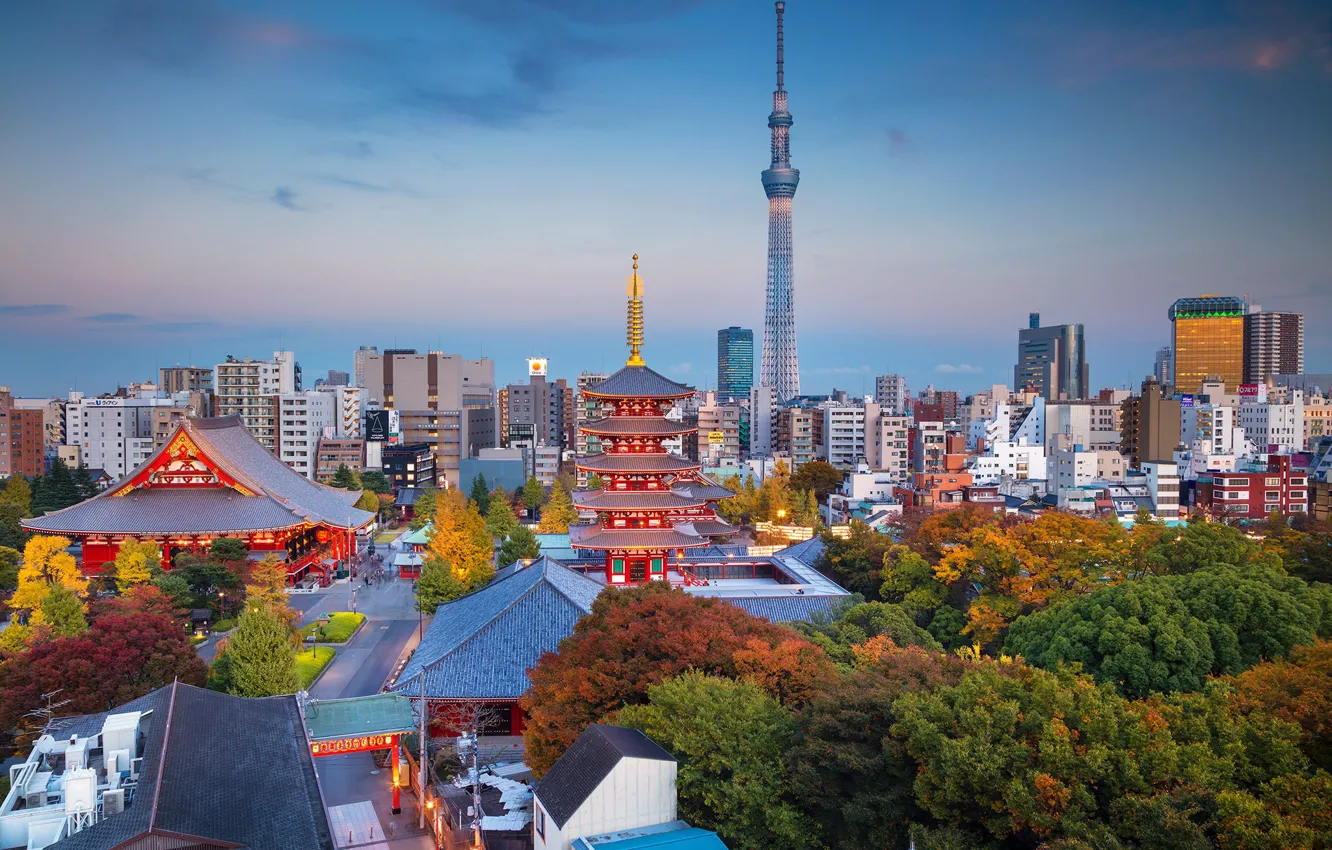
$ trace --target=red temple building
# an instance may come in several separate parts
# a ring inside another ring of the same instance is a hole
[[[701,476],[699,463],[667,451],[663,443],[670,438],[692,435],[697,429],[666,418],[666,413],[680,400],[694,396],[694,388],[674,382],[647,367],[639,352],[643,343],[643,284],[634,255],[634,270],[628,281],[628,341],[631,353],[625,367],[584,393],[601,402],[606,415],[579,428],[584,434],[599,436],[603,453],[578,458],[577,468],[601,479],[602,488],[574,491],[573,500],[580,511],[597,513],[597,523],[570,526],[571,547],[604,553],[606,582],[620,585],[667,579],[667,557],[683,557],[687,549],[705,547],[736,532],[716,515],[716,503],[734,493]]]
[[[238,538],[247,544],[253,558],[273,553],[285,559],[292,584],[312,574],[326,580],[333,565],[354,549],[354,531],[368,525],[375,515],[353,507],[361,493],[337,489],[313,482],[291,469],[256,440],[237,417],[184,419],[164,445],[131,473],[99,495],[74,506],[22,522],[29,532],[74,537],[82,546],[81,566],[85,574],[99,574],[125,540],[151,540],[161,547],[164,568],[169,569],[179,553],[205,554],[215,538]]]

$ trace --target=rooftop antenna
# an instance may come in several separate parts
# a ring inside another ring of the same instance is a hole
[[[776,52],[777,74],[776,78],[778,91],[784,91],[784,73],[783,28],[783,16],[785,3],[780,1],[775,3],[777,19],[777,45]]]

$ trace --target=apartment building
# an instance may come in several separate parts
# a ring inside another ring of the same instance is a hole
[[[910,403],[910,395],[905,377],[895,373],[875,377],[875,401],[883,411],[892,416],[902,416],[907,414]]]
[[[9,387],[0,387],[0,478],[7,478],[13,475],[32,477],[43,473],[45,458],[45,399],[40,407],[22,405],[19,400],[14,398]]]
[[[784,408],[778,412],[776,419],[775,451],[787,455],[793,471],[803,464],[815,459],[814,422],[817,411],[801,408]]]
[[[1309,505],[1309,477],[1303,472],[1292,469],[1290,456],[1274,455],[1269,457],[1266,468],[1215,474],[1212,479],[1211,506],[1214,512],[1223,515],[1261,519],[1275,510],[1283,514],[1306,513]]]
[[[257,440],[276,455],[280,449],[278,395],[301,392],[300,366],[296,363],[294,353],[289,351],[275,351],[271,360],[228,357],[226,361],[214,366],[214,411],[217,416],[239,416],[246,427]]]
[[[886,473],[891,480],[905,482],[910,474],[910,417],[893,413],[877,402],[865,405],[865,458],[872,471]]]
[[[825,461],[841,469],[854,469],[865,454],[866,411],[863,406],[841,405],[824,407],[821,412],[823,421],[822,441],[819,447],[819,455]]]
[[[1302,450],[1305,446],[1305,412],[1304,393],[1300,390],[1291,390],[1290,401],[1285,403],[1270,403],[1263,400],[1239,404],[1239,423],[1247,439],[1254,444],[1259,452],[1279,451],[1292,452]]]

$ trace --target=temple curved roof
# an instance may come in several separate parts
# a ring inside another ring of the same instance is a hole
[[[607,454],[603,453],[579,458],[577,462],[577,468],[591,472],[625,473],[640,472],[650,473],[679,472],[700,469],[700,463],[673,454],[661,453],[641,453]]]
[[[711,545],[707,539],[687,532],[688,526],[682,531],[680,526],[661,529],[608,529],[598,525],[572,525],[570,529],[570,543],[572,547],[603,550],[612,549],[634,549],[661,550],[697,547]]]
[[[688,496],[692,498],[710,501],[717,501],[734,496],[737,494],[724,486],[707,482],[693,480],[689,481],[677,481],[671,485],[674,491]]]
[[[677,422],[658,416],[611,416],[582,425],[578,427],[585,434],[613,436],[673,436],[697,432],[696,427]]]
[[[673,510],[704,507],[706,501],[668,490],[650,491],[626,491],[576,490],[572,495],[575,506],[587,510],[600,511],[647,510]]]
[[[45,533],[88,534],[190,534],[273,530],[318,523],[335,528],[359,528],[373,519],[374,514],[353,507],[361,492],[341,490],[311,481],[282,462],[254,438],[238,417],[183,419],[169,439],[130,474],[104,492],[79,504],[23,522],[25,529]],[[146,471],[159,468],[182,453],[227,479],[193,486],[161,486],[143,478]]]
[[[673,381],[645,366],[626,366],[600,383],[583,391],[584,395],[603,398],[653,398],[666,399],[681,398],[693,395],[695,389]]]

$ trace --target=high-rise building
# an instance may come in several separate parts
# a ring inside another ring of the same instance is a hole
[[[884,413],[894,416],[900,416],[905,415],[909,406],[909,392],[905,378],[897,373],[875,377],[875,401],[883,409]]]
[[[800,466],[815,459],[815,422],[823,423],[821,412],[800,408],[783,408],[777,414],[774,442],[775,450],[788,456],[790,471],[794,472]]]
[[[722,401],[734,401],[748,397],[753,385],[753,330],[732,326],[717,332],[717,392]]]
[[[238,415],[246,427],[266,448],[276,453],[278,449],[276,426],[278,418],[278,394],[301,391],[300,370],[291,351],[274,352],[272,360],[265,361],[248,358],[239,359],[230,356],[213,370],[215,395],[214,410],[218,417]]]
[[[25,408],[17,404],[8,387],[0,387],[0,479],[15,475],[31,477],[41,474],[44,468],[45,447],[44,424],[44,409],[40,407]]]
[[[367,386],[366,381],[366,366],[367,358],[372,355],[378,353],[377,346],[360,346],[353,354],[353,369],[352,378],[355,386],[363,387]]]
[[[1302,374],[1304,369],[1304,316],[1298,313],[1278,312],[1249,312],[1244,319],[1244,383],[1263,383],[1274,376],[1285,374],[1293,375]]]
[[[175,366],[159,368],[159,388],[169,396],[179,392],[194,393],[213,393],[213,370],[205,368]]]
[[[862,405],[830,405],[815,413],[822,416],[821,441],[817,444],[821,459],[841,469],[854,470],[858,462],[865,457],[866,410]]]
[[[366,353],[364,371],[367,405],[371,408],[398,411],[401,442],[408,444],[428,444],[435,457],[433,472],[443,485],[458,486],[461,459],[470,455],[473,448],[495,445],[497,420],[493,413],[495,402],[494,362],[485,358],[475,359],[434,351],[419,355],[415,349],[388,349],[381,353],[371,351]]]
[[[751,457],[759,458],[768,457],[773,453],[777,421],[777,408],[774,389],[766,384],[760,384],[753,387],[750,394],[750,430],[749,453]]]
[[[762,351],[761,382],[773,387],[780,404],[800,395],[794,302],[792,230],[792,203],[799,180],[799,172],[790,165],[789,132],[793,120],[789,111],[784,83],[783,24],[784,2],[776,2],[777,26],[777,85],[773,97],[773,109],[768,120],[771,136],[771,166],[762,172],[762,181],[769,204],[769,228],[765,323]]]
[[[1216,377],[1228,387],[1237,387],[1244,379],[1244,340],[1245,318],[1248,308],[1246,302],[1238,298],[1207,294],[1200,297],[1179,299],[1171,306],[1168,314],[1172,324],[1172,347],[1174,363],[1174,392],[1187,394],[1196,393],[1207,378]]]
[[[887,473],[895,481],[904,482],[910,476],[910,420],[908,416],[894,414],[889,408],[878,403],[868,403],[865,409],[865,458],[872,471]]]
[[[608,378],[606,373],[595,373],[583,371],[576,380],[575,395],[576,453],[579,457],[601,453],[601,443],[599,435],[588,434],[580,427],[589,422],[603,418],[603,401],[597,397],[589,395],[585,392]],[[579,487],[585,486],[587,482],[587,474],[579,469],[577,475]]]
[[[79,447],[79,462],[91,469],[102,469],[113,479],[119,479],[145,461],[175,429],[175,425],[190,414],[189,408],[167,398],[162,398],[155,391],[127,397],[85,399],[82,393],[71,392],[66,407],[66,445]]]
[[[1174,450],[1180,444],[1181,428],[1181,401],[1163,398],[1161,386],[1153,377],[1143,381],[1141,395],[1129,397],[1122,404],[1122,454],[1129,458],[1133,467],[1140,467],[1143,463],[1173,459]]]
[[[329,386],[346,386],[351,385],[351,377],[347,371],[329,369],[325,383]]]
[[[697,413],[697,455],[699,459],[707,461],[707,465],[718,465],[723,458],[739,459],[741,447],[741,405],[734,403],[727,403],[722,400],[719,393],[705,392],[699,402]]]
[[[1174,382],[1173,353],[1171,346],[1163,346],[1156,351],[1153,371],[1153,377],[1164,387],[1172,387]]]
[[[501,420],[507,427],[506,433],[500,436],[506,440],[515,433],[515,425],[524,435],[531,433],[536,445],[548,446],[560,451],[573,446],[566,446],[568,427],[565,419],[567,382],[563,379],[549,380],[543,371],[539,374],[530,374],[528,384],[510,384],[503,392],[505,402]]]
[[[1040,395],[1048,400],[1085,398],[1088,392],[1088,368],[1085,357],[1083,325],[1079,324],[1039,327],[1039,313],[1033,313],[1029,318],[1033,326],[1019,331],[1017,363],[1014,372],[1015,388],[1019,390],[1029,386],[1036,388]]]

